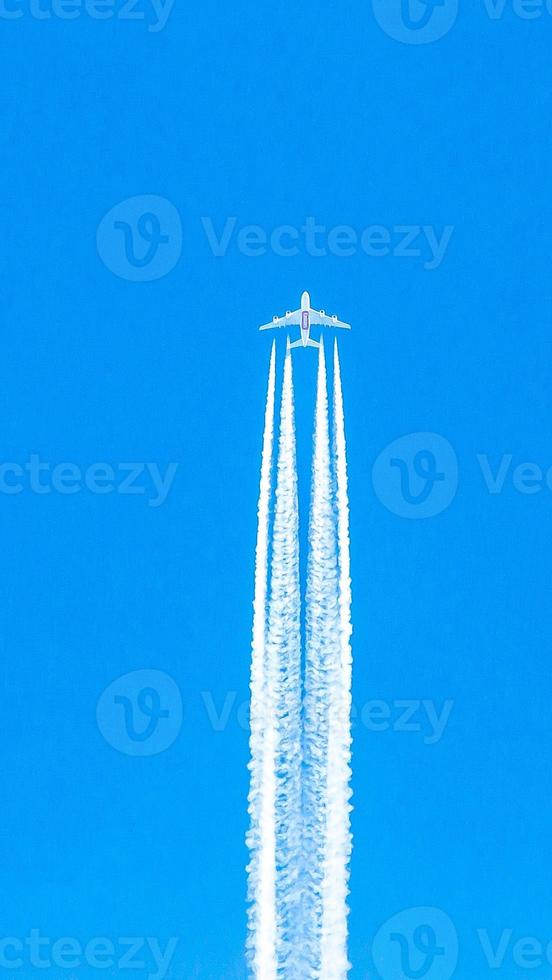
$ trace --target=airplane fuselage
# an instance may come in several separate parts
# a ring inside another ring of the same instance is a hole
[[[305,291],[301,297],[301,339],[303,347],[307,347],[310,335],[310,318],[309,314],[310,304],[310,298],[309,293]]]

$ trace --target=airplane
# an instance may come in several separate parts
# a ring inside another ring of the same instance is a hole
[[[264,330],[297,325],[301,327],[300,339],[290,344],[288,339],[288,347],[293,348],[302,346],[319,348],[320,344],[310,337],[311,326],[337,327],[351,330],[350,324],[338,320],[336,315],[327,315],[324,310],[313,310],[310,305],[310,294],[305,290],[301,297],[301,305],[299,309],[293,312],[289,311],[282,317],[274,316],[272,321],[259,327],[259,330]]]

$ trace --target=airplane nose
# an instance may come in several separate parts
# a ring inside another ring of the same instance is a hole
[[[310,307],[310,297],[308,292],[306,291],[305,290],[302,294],[301,299],[301,308],[304,309],[309,309]]]

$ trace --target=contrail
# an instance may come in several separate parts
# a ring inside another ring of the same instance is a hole
[[[248,914],[248,957],[252,975],[260,980],[276,980],[276,939],[275,750],[274,716],[267,709],[266,638],[267,617],[266,612],[269,528],[275,397],[275,344],[273,343],[270,360],[265,416],[259,495],[253,611],[252,652],[250,687],[251,696],[250,719],[250,777],[249,804],[250,826],[247,841],[250,852],[250,862],[248,868],[248,896],[250,903]]]
[[[298,508],[293,384],[291,354],[288,346],[285,361],[281,404],[275,509],[272,542],[271,581],[266,659],[267,669],[268,713],[275,723],[275,779],[276,889],[277,926],[276,946],[277,976],[295,980],[300,978],[295,969],[295,958],[300,950],[298,939],[299,919],[299,860],[301,841],[301,658]]]
[[[349,513],[343,400],[337,342],[334,349],[333,438],[331,444],[324,348],[320,345],[314,429],[306,595],[304,679],[301,661],[299,527],[293,381],[290,349],[286,354],[281,400],[273,531],[270,527],[275,406],[275,346],[270,359],[258,509],[251,677],[251,779],[249,797],[250,829],[248,964],[254,980],[346,980],[350,969],[347,953],[348,884],[352,840],[350,827],[351,687],[351,596],[349,543]]]
[[[334,448],[337,525],[339,589],[339,657],[331,666],[327,768],[325,853],[322,891],[323,901],[320,977],[324,980],[346,980],[350,966],[347,954],[347,933],[349,864],[352,845],[350,826],[351,729],[350,725],[352,660],[350,638],[352,633],[349,540],[349,512],[343,402],[338,347],[335,340],[334,351]]]
[[[334,900],[328,877],[328,852],[334,845],[328,837],[328,815],[334,804],[329,795],[329,766],[333,766],[334,749],[331,744],[329,727],[334,715],[331,702],[336,693],[336,683],[340,654],[340,613],[338,599],[338,579],[337,546],[329,433],[328,404],[324,350],[321,342],[319,354],[312,474],[306,602],[306,634],[303,751],[304,755],[303,790],[303,851],[304,861],[303,880],[304,926],[303,947],[308,960],[308,970],[302,975],[327,980],[335,975],[323,972],[322,957],[327,943],[326,930],[329,924],[328,911]]]

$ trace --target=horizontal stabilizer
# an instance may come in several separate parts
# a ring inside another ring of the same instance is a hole
[[[290,349],[292,348],[296,348],[302,346],[303,346],[301,339],[289,344]]]
[[[309,338],[308,342],[308,346],[318,348],[320,347],[320,343],[313,340],[314,339]]]

